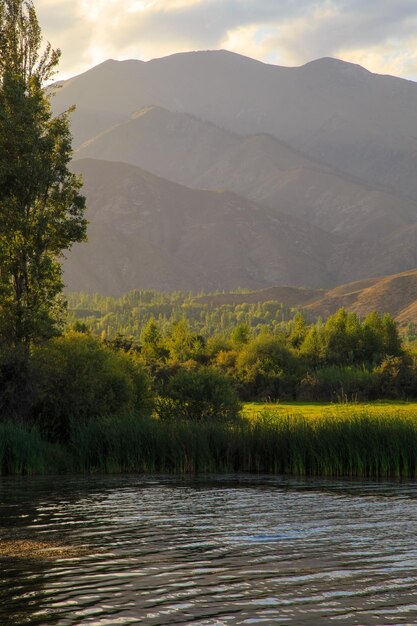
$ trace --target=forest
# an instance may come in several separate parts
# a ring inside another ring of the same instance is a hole
[[[233,384],[241,400],[277,401],[281,400],[350,401],[374,400],[380,398],[414,398],[417,393],[415,382],[416,353],[415,344],[408,335],[401,334],[392,316],[373,313],[361,320],[356,314],[341,309],[327,319],[310,320],[299,310],[289,308],[274,300],[269,302],[214,305],[208,296],[179,293],[170,294],[148,291],[133,291],[118,299],[95,295],[69,294],[69,327],[97,335],[106,345],[135,353],[154,381],[154,388],[159,392],[162,380],[180,370],[199,372],[203,368],[224,376]]]
[[[225,311],[205,311],[203,315],[185,316],[179,295],[135,293],[126,297],[120,310],[113,310],[107,297],[70,295],[71,308],[66,330],[33,348],[29,364],[27,405],[24,420],[10,420],[11,361],[1,354],[1,414],[6,417],[0,425],[1,473],[66,472],[201,472],[260,471],[318,475],[376,477],[416,475],[417,430],[411,404],[401,413],[401,401],[417,398],[417,353],[412,342],[403,340],[391,315],[371,314],[363,320],[342,308],[326,320],[308,322],[300,311],[286,312],[287,321],[265,323],[266,305],[250,306],[243,321],[232,325],[229,321],[243,311],[229,311],[227,328],[223,330]],[[120,333],[133,327],[136,309],[142,322],[133,334]],[[320,402],[313,417],[303,412],[311,401]],[[210,322],[211,334],[199,332],[201,321]],[[382,399],[396,401],[383,405],[363,403]],[[297,409],[290,404],[295,400],[305,404]],[[249,401],[260,401],[263,405],[250,405]],[[100,331],[102,321],[107,328]]]

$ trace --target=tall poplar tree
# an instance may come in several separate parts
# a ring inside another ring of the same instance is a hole
[[[44,90],[54,74],[60,58],[60,51],[52,49],[49,42],[41,53],[42,36],[32,0],[0,0],[0,344],[19,349],[25,359],[29,357],[31,346],[56,333],[63,312],[61,256],[63,252],[86,237],[85,200],[80,194],[81,180],[67,169],[71,158],[71,136],[69,128],[69,111],[53,118],[50,105],[51,89]]]
[[[68,170],[72,150],[68,111],[56,117],[52,115],[50,100],[53,90],[44,88],[51,82],[60,58],[60,51],[52,49],[49,43],[42,49],[42,36],[32,0],[0,0],[0,369],[0,411],[24,416],[28,406],[28,376],[31,348],[59,332],[65,308],[61,263],[63,252],[86,237],[85,198],[80,194],[81,180]]]

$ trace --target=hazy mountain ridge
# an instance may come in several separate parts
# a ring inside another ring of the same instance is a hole
[[[90,243],[72,255],[66,269],[70,287],[82,279],[87,289],[118,293],[133,287],[226,289],[264,287],[280,283],[322,288],[363,277],[397,273],[417,266],[417,201],[417,178],[417,85],[401,79],[375,75],[360,67],[332,59],[321,59],[297,68],[284,68],[265,64],[224,51],[179,54],[145,63],[137,61],[107,62],[63,84],[52,102],[57,113],[75,102],[74,129],[79,148],[76,156],[108,159],[109,186],[101,173],[104,166],[88,166],[87,194],[91,218]],[[194,193],[167,186],[168,181],[125,170],[116,160],[135,164],[164,178],[195,188]],[[210,195],[200,189],[227,189],[240,195]],[[140,206],[152,216],[153,226],[140,217]],[[243,223],[239,222],[237,206],[245,206]]]
[[[86,157],[121,161],[135,165],[175,182],[196,188],[211,189],[228,189],[261,204],[306,220],[322,229],[348,236],[374,240],[406,225],[415,223],[417,219],[417,204],[381,190],[369,187],[332,172],[330,168],[307,157],[271,136],[265,135],[238,136],[187,114],[168,111],[159,107],[149,107],[137,113],[128,121],[115,126],[82,145],[75,153],[76,158]]]
[[[87,217],[90,221],[88,243],[78,245],[68,256],[65,278],[69,289],[77,291],[95,291],[117,295],[134,288],[169,290],[179,289],[195,291],[232,290],[237,287],[259,288],[282,284],[318,288],[360,278],[366,267],[370,276],[378,274],[376,267],[389,264],[383,241],[373,244],[346,239],[325,231],[297,218],[262,207],[229,191],[217,192],[192,189],[179,185],[128,164],[86,159],[73,162],[74,170],[83,174],[88,208]],[[393,265],[398,264],[398,259],[393,255]]]
[[[337,282],[333,266],[343,242],[337,237],[288,215],[270,211],[232,193],[194,190],[163,179],[130,165],[87,159],[73,162],[74,170],[83,174],[88,207],[87,217],[90,221],[88,243],[75,246],[65,266],[65,279],[69,289],[119,294],[134,288],[207,290],[232,289],[238,286],[257,288],[278,283],[319,286]]]
[[[333,59],[320,59],[300,67],[290,68],[269,65],[225,51],[209,51],[178,54],[144,63],[140,61],[108,61],[65,83],[53,100],[54,109],[59,113],[75,103],[78,107],[72,123],[77,146],[118,122],[125,120],[135,111],[150,105],[158,105],[171,110],[193,114],[201,119],[241,134],[268,133],[339,170],[352,174],[365,182],[386,186],[400,193],[417,199],[417,163],[414,157],[417,151],[417,84],[394,77],[373,74],[356,65]]]

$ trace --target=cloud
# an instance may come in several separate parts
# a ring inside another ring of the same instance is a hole
[[[374,71],[417,78],[417,37],[417,3],[412,0],[37,0],[36,7],[44,33],[55,47],[61,47],[63,52],[62,70],[65,75],[71,75],[109,58],[140,58],[144,60],[192,49],[224,48],[266,61],[286,65],[301,64],[322,56],[334,56],[362,64]]]

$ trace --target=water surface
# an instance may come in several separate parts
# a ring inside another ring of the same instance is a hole
[[[22,557],[0,555],[0,622],[2,626],[26,624],[93,625],[143,624],[150,626],[176,624],[215,626],[246,624],[319,625],[335,624],[374,625],[417,624],[417,491],[414,483],[383,483],[284,479],[250,476],[179,479],[131,476],[80,478],[9,478],[0,480],[1,527],[0,540],[25,540],[80,549],[79,553],[51,558],[35,554]]]

